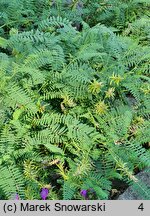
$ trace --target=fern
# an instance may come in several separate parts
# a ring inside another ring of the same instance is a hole
[[[141,170],[150,166],[149,153],[149,113],[150,109],[149,96],[150,91],[149,84],[149,60],[150,56],[149,41],[149,1],[119,1],[114,0],[104,1],[51,1],[43,0],[5,1],[1,0],[0,5],[0,114],[1,119],[0,126],[0,196],[9,199],[18,193],[21,199],[41,199],[40,192],[42,188],[47,188],[49,192],[48,199],[110,199],[113,181],[117,179],[129,185],[133,185],[144,200],[149,198],[148,186],[136,179],[135,175],[137,170]],[[82,194],[83,189],[88,193],[86,198]]]
[[[5,194],[8,200],[9,199],[10,199],[13,194],[14,196],[17,192],[22,197],[20,198],[24,198],[24,182],[22,174],[14,165],[9,165],[11,166],[3,166],[0,171],[1,171],[0,184],[0,186]]]

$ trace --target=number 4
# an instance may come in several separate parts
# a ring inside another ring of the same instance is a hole
[[[141,203],[138,208],[139,210],[143,211],[144,209],[143,203]]]

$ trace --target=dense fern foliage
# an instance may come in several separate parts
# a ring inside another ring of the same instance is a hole
[[[149,122],[150,110],[150,35],[149,12],[150,4],[149,0],[120,1],[116,0],[100,1],[87,1],[11,0],[0,0],[0,119],[0,199],[13,199],[16,193],[22,199],[41,199],[40,194],[41,188],[49,189],[48,199],[110,199],[114,180],[116,179],[129,185],[133,184],[135,189],[140,193],[141,199],[150,199],[150,190],[148,185],[144,185],[135,175],[139,171],[150,166],[150,126]],[[81,190],[87,190],[87,197],[82,195]]]

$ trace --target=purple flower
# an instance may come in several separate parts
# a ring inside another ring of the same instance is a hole
[[[19,200],[20,199],[19,194],[16,193],[14,200],[15,198],[15,200]]]
[[[41,195],[42,200],[46,200],[47,196],[48,196],[49,190],[46,188],[42,188],[40,195]]]
[[[87,196],[87,190],[81,190],[80,195],[81,193],[81,197],[82,195],[85,199]]]

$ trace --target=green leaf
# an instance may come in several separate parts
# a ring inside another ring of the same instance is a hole
[[[14,113],[13,114],[13,120],[18,120],[23,111],[23,109],[16,109]]]
[[[64,153],[62,149],[54,145],[50,144],[44,144],[45,147],[49,150],[54,153],[59,153],[63,155]]]
[[[5,39],[1,37],[0,38],[0,47],[5,48],[7,47],[8,41]]]

